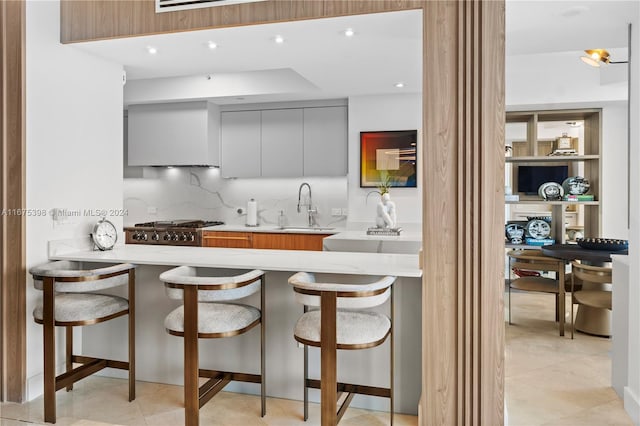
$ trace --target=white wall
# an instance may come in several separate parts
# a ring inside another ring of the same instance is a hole
[[[376,209],[376,194],[372,194],[367,201],[367,195],[373,188],[360,188],[360,131],[402,130],[418,130],[418,144],[422,144],[422,101],[421,94],[416,94],[380,95],[349,97],[349,112],[348,135],[349,139],[348,162],[348,185],[349,221],[375,223]],[[421,196],[422,190],[419,183],[417,188],[391,188],[390,193],[397,206],[398,225],[403,227],[409,224],[421,224],[422,210]],[[419,162],[417,182],[422,182],[421,175],[421,166]]]
[[[602,121],[602,140],[602,190],[600,195],[602,219],[601,235],[610,238],[628,239],[629,233],[627,222],[627,208],[628,204],[627,177],[627,102],[621,102],[616,104],[609,104],[603,108]]]
[[[588,66],[579,59],[583,52],[558,52],[546,54],[518,55],[506,56],[505,75],[506,86],[505,101],[507,106],[530,104],[548,105],[598,101],[618,101],[627,97],[627,88],[624,70],[627,66],[623,64],[614,64],[607,67],[596,68]],[[627,56],[617,49],[610,52],[615,57]]]
[[[631,141],[630,164],[634,165],[630,170],[630,218],[629,251],[630,277],[634,277],[629,282],[628,357],[629,362],[628,377],[628,385],[625,389],[624,402],[625,409],[630,415],[635,424],[640,424],[640,288],[638,280],[640,273],[640,170],[637,166],[640,162],[640,120],[640,70],[640,7],[636,1],[636,12],[630,17],[633,27],[631,44],[632,48],[630,114],[632,118],[630,130]]]
[[[58,0],[44,1],[29,0],[26,6],[26,203],[27,209],[109,209],[122,207],[122,68],[78,50],[70,45],[64,46],[59,43],[60,4]],[[54,226],[50,216],[38,217],[29,216],[26,223],[27,267],[47,261],[46,244],[48,240],[88,236],[97,217],[81,215],[70,220],[68,224]],[[29,276],[27,282],[27,358],[28,398],[31,399],[42,393],[42,327],[34,323],[31,312],[41,293],[34,290]],[[122,227],[122,218],[112,217],[117,228]],[[126,332],[122,342],[126,345]]]

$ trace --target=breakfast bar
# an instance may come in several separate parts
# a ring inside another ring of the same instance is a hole
[[[265,271],[266,365],[266,391],[268,396],[298,400],[303,398],[303,349],[293,338],[294,327],[302,312],[301,306],[296,303],[292,287],[286,281],[298,271],[311,272],[327,280],[357,283],[370,281],[372,276],[397,276],[394,286],[395,309],[394,318],[395,412],[416,414],[421,387],[421,324],[422,272],[419,266],[419,256],[415,254],[401,254],[297,251],[139,245],[117,245],[110,251],[94,251],[87,240],[65,240],[49,242],[49,259],[54,260],[75,260],[89,264],[123,262],[136,264],[136,318],[137,378],[144,381],[182,385],[182,342],[165,332],[163,322],[166,315],[177,307],[178,302],[167,297],[159,275],[174,266],[190,266],[235,271],[257,269]],[[388,386],[389,341],[362,354],[363,351],[340,351],[338,355],[338,376],[346,382],[366,384],[372,386]],[[244,366],[259,365],[259,340],[251,337],[252,332],[211,344],[201,341],[201,364],[207,369],[207,362],[214,363],[216,368],[233,371]],[[126,345],[122,343],[120,318],[108,323],[94,325],[92,332],[82,336],[82,351],[88,354],[99,351],[115,358],[126,356]],[[380,410],[389,410],[388,399],[356,395],[351,406]],[[309,377],[320,379],[320,351],[312,347],[309,351]],[[233,382],[225,389],[236,392],[258,394],[260,389],[257,384]],[[320,391],[310,390],[310,401],[319,402]],[[374,309],[386,315],[391,315],[386,304]],[[120,377],[121,372],[106,370],[111,376]]]

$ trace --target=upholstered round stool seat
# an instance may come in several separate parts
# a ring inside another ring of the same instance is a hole
[[[87,293],[62,293],[55,296],[55,311],[54,316],[56,324],[72,323],[79,322],[89,322],[93,321],[98,322],[108,319],[114,315],[127,312],[128,308],[128,300],[121,297],[110,295]],[[41,300],[34,309],[33,314],[36,322],[42,323],[43,317],[43,305]]]
[[[597,308],[612,310],[612,293],[607,291],[587,290],[583,290],[575,293],[574,296],[576,302],[580,304],[592,307]]]
[[[391,324],[388,317],[380,313],[367,311],[358,311],[338,310],[336,318],[336,330],[337,344],[339,349],[347,349],[350,347],[358,347],[358,348],[375,346],[383,342],[390,330]],[[295,338],[305,344],[315,346],[320,346],[321,334],[321,317],[319,309],[303,314],[299,319],[295,327],[294,332]]]
[[[260,310],[250,305],[225,303],[198,303],[198,333],[202,335],[210,335],[207,337],[224,337],[242,332],[260,319]],[[167,331],[172,334],[177,335],[183,335],[184,331],[184,306],[182,306],[172,311],[166,318],[164,323]]]

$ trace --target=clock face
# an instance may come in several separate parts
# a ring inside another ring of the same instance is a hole
[[[98,249],[103,250],[107,250],[112,249],[115,244],[117,240],[117,232],[115,226],[109,221],[103,219],[96,224],[93,231],[92,236],[94,242]]]

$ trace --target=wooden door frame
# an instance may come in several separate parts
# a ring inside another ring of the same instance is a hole
[[[89,2],[66,0],[61,3],[61,38],[64,43],[210,28],[257,24],[421,8],[423,12],[423,186],[423,331],[421,425],[452,424],[502,424],[504,403],[503,237],[504,203],[504,0],[470,1],[361,0],[271,1],[155,15],[151,0],[95,0]],[[5,330],[3,351],[16,342],[23,359],[5,358],[15,362],[15,368],[6,371],[24,371],[26,354],[24,328],[25,315],[24,222],[9,221],[5,216],[2,238],[4,248],[12,240],[9,235],[22,235],[18,242],[20,249],[13,254],[5,252],[4,261],[11,255],[16,264],[3,263],[2,287],[3,301],[9,293],[17,295],[12,304],[21,308],[3,312],[5,323],[20,324],[21,334]],[[2,115],[16,122],[3,122],[3,143],[5,151],[2,175],[5,204],[24,208],[24,193],[17,190],[24,184],[24,108],[6,102],[13,95],[3,92],[4,105],[10,105],[18,116]],[[24,396],[24,375],[16,383],[5,378],[12,388],[5,399]],[[20,102],[24,100],[24,62],[14,82],[21,87]],[[15,43],[24,47],[24,8],[22,4],[19,25],[22,36]],[[22,279],[8,284],[8,268],[22,272]],[[4,138],[8,128],[22,129],[11,139]],[[18,172],[17,183],[7,172],[7,166]],[[5,17],[2,24],[13,22]]]
[[[2,353],[0,357],[0,375],[2,386],[2,400],[21,402],[25,399],[26,377],[26,305],[25,236],[25,186],[25,0],[10,0],[0,2],[0,44],[2,48],[0,72],[0,90],[2,99],[0,115],[0,124],[2,139],[2,146],[0,166],[1,193],[0,230],[0,306],[0,337]]]

